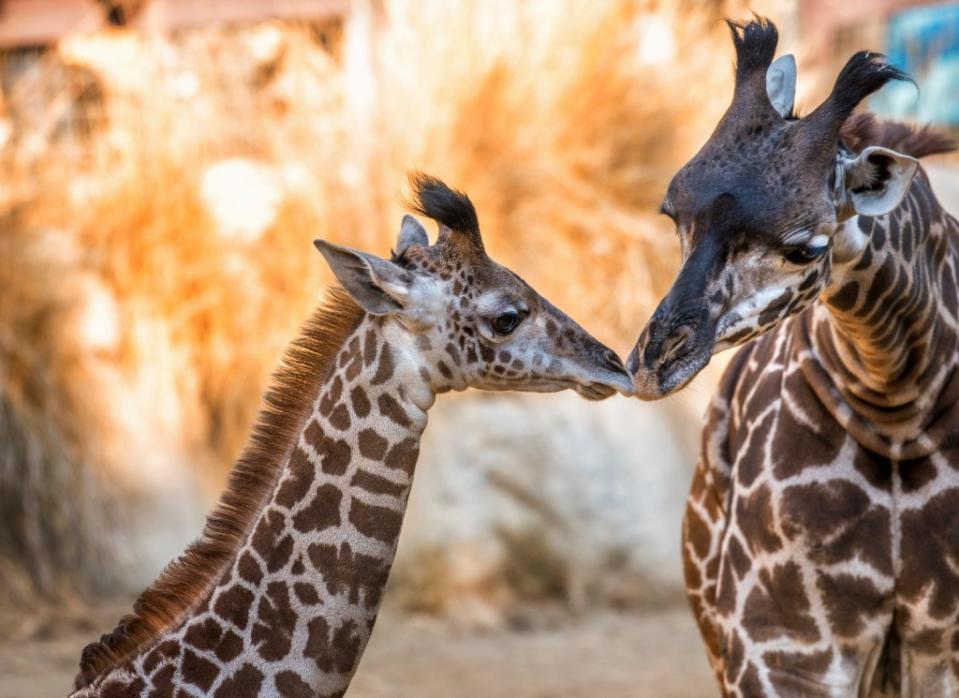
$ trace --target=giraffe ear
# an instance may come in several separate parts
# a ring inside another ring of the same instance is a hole
[[[403,219],[395,250],[396,255],[402,255],[405,250],[412,246],[421,246],[425,247],[429,246],[429,239],[426,231],[422,225],[413,216],[406,214]]]
[[[873,146],[865,149],[856,157],[848,161],[844,166],[845,186],[856,213],[866,216],[880,216],[890,212],[899,205],[909,188],[919,165],[918,160],[914,158],[883,147]]]
[[[324,257],[338,280],[353,299],[367,312],[374,315],[384,315],[401,311],[406,305],[413,280],[412,274],[394,263],[366,253],[320,240],[315,240],[314,244]]]
[[[797,69],[794,55],[786,54],[775,60],[767,69],[766,82],[767,95],[771,104],[781,117],[785,118],[793,113],[795,97]]]

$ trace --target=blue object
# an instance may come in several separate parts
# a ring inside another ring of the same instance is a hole
[[[959,2],[907,9],[892,16],[888,25],[886,52],[890,62],[910,74],[920,86],[919,93],[912,84],[899,82],[890,84],[871,100],[870,106],[879,113],[896,118],[905,118],[926,123],[955,126],[959,124]]]

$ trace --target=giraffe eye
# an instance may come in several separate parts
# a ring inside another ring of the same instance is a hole
[[[802,265],[810,263],[820,258],[828,249],[828,245],[803,245],[790,248],[783,253],[786,260],[793,264]]]
[[[503,336],[509,335],[518,327],[522,320],[522,316],[518,313],[514,311],[510,311],[494,318],[490,323],[493,330],[496,334]]]

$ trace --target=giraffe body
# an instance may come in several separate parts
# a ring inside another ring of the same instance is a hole
[[[741,350],[728,368],[707,418],[701,455],[687,504],[682,547],[688,594],[718,678],[730,695],[949,696],[959,694],[959,521],[959,375],[956,370],[956,265],[959,260],[959,224],[937,204],[924,175],[919,175],[903,203],[889,216],[849,220],[850,235],[864,235],[862,248],[837,268],[823,298]],[[881,422],[869,410],[855,411],[853,397],[842,394],[848,378],[842,356],[843,331],[853,325],[861,336],[875,334],[889,322],[879,306],[896,276],[910,277],[914,334],[932,316],[926,336],[936,336],[939,346],[908,392],[911,399],[885,409]],[[900,254],[904,246],[915,247],[914,265]],[[896,273],[882,272],[887,260],[897,260]],[[857,283],[855,299],[842,291]]]
[[[468,198],[423,175],[413,177],[415,209],[441,222],[440,236],[433,246],[415,218],[406,217],[391,261],[320,241],[316,243],[341,283],[292,347],[270,393],[250,450],[235,467],[220,506],[209,518],[203,536],[146,591],[115,632],[84,650],[74,698],[208,696],[217,698],[343,696],[373,629],[394,556],[428,411],[438,393],[472,387],[495,390],[553,391],[571,387],[592,400],[631,390],[631,380],[617,357],[515,275],[486,257],[473,208]]]
[[[908,459],[880,455],[858,443],[819,398],[805,375],[812,360],[808,334],[817,322],[816,309],[809,309],[739,352],[734,359],[709,410],[700,459],[689,494],[683,529],[683,554],[687,593],[724,696],[953,696],[959,694],[959,577],[952,561],[959,559],[959,428],[945,435],[934,452]]]
[[[628,363],[641,398],[656,399],[683,387],[719,351],[751,341],[733,358],[709,411],[683,525],[683,554],[687,593],[723,695],[736,698],[887,697],[934,698],[959,695],[959,318],[957,295],[959,224],[940,207],[916,158],[952,147],[929,133],[850,114],[860,101],[888,81],[906,77],[876,54],[861,52],[851,57],[826,101],[802,119],[792,110],[796,63],[786,56],[773,62],[778,36],[772,23],[759,19],[744,25],[731,24],[737,57],[734,100],[706,145],[672,180],[662,210],[676,221],[684,258],[678,278],[642,333]]]

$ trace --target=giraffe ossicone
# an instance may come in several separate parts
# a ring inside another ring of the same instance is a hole
[[[706,144],[671,181],[662,210],[676,222],[684,259],[676,281],[644,329],[628,362],[640,397],[654,400],[684,387],[720,350],[749,343],[731,360],[709,411],[683,525],[683,554],[687,593],[724,697],[828,697],[959,696],[959,232],[959,223],[939,206],[917,158],[954,147],[945,136],[852,113],[860,101],[890,80],[908,78],[877,54],[862,51],[849,59],[824,103],[803,118],[794,113],[795,63],[774,58],[778,37],[775,25],[761,19],[731,26],[737,59],[734,100]]]
[[[550,392],[569,388],[592,400],[632,391],[632,381],[618,357],[518,277],[486,256],[475,211],[468,198],[429,176],[412,175],[412,208],[441,225],[435,245],[414,217],[405,216],[391,260],[322,241],[315,243],[343,287],[333,290],[288,351],[246,451],[232,471],[229,485],[199,540],[165,570],[113,632],[84,650],[73,696],[218,696],[343,696],[373,628],[395,551],[429,408],[438,393],[469,388]]]

